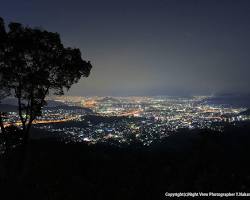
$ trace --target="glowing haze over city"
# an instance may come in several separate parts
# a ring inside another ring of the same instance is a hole
[[[48,30],[60,33],[63,43],[66,45],[80,48],[84,58],[91,61],[93,65],[90,77],[82,80],[71,88],[68,95],[79,96],[99,96],[182,95],[209,95],[224,92],[249,93],[250,81],[249,77],[250,25],[250,5],[249,1],[215,0],[204,1],[188,0],[125,0],[109,0],[103,1],[91,0],[75,0],[71,1],[63,0],[24,1],[10,0],[1,2],[0,13],[6,22],[15,21],[34,27],[38,26]]]

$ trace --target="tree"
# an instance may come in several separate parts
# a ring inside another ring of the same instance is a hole
[[[22,124],[22,130],[24,134],[24,143],[27,143],[32,122],[41,114],[42,107],[46,105],[45,97],[50,94],[59,95],[63,95],[65,90],[69,90],[72,85],[78,82],[81,77],[88,77],[92,66],[89,61],[87,62],[82,60],[80,50],[75,48],[65,48],[61,41],[58,33],[54,33],[39,29],[27,27],[25,27],[18,23],[10,23],[8,32],[6,32],[4,41],[1,42],[4,50],[0,61],[1,65],[1,73],[4,74],[4,79],[8,80],[7,87],[10,91],[17,99],[20,120]]]
[[[7,42],[6,37],[7,39],[7,34],[6,34],[4,22],[2,18],[0,18],[0,103],[5,98],[10,95],[9,89],[7,86],[7,80],[4,76],[4,70],[5,66],[4,62],[4,58]],[[3,120],[4,120],[6,113],[0,110],[0,125],[2,136],[5,136],[5,129]]]

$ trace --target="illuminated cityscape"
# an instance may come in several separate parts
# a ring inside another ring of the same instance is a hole
[[[113,141],[119,144],[127,143],[128,144],[136,139],[145,145],[149,145],[154,141],[168,136],[182,129],[211,129],[217,131],[223,131],[223,124],[232,124],[238,121],[250,120],[248,115],[240,115],[246,108],[236,108],[225,105],[212,105],[208,103],[209,96],[197,96],[186,98],[162,96],[154,97],[85,97],[63,96],[61,97],[49,97],[50,104],[43,109],[43,115],[33,122],[35,127],[41,129],[51,132],[51,135],[60,136],[66,142],[82,142],[95,143],[100,142]],[[9,115],[12,123],[18,124],[17,112],[10,112]]]
[[[0,12],[0,196],[0,200],[16,199],[35,200],[70,200],[85,199],[149,200],[193,197],[250,197],[250,55],[250,0],[108,0],[104,1],[84,0],[54,0],[30,1],[11,0],[1,1]]]

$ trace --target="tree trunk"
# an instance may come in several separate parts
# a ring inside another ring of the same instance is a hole
[[[28,172],[29,159],[30,154],[29,153],[29,147],[30,133],[30,129],[32,125],[33,119],[30,119],[27,125],[26,126],[25,130],[23,130],[23,135],[24,133],[23,139],[23,143],[21,148],[20,165],[20,169],[21,171],[19,179],[21,181],[23,180]]]
[[[3,122],[2,112],[0,112],[0,125],[2,133],[3,134],[5,134],[5,128]]]
[[[8,140],[7,135],[6,137],[6,132],[3,122],[3,115],[2,114],[4,113],[0,112],[0,125],[2,133],[1,134],[3,141],[2,140],[3,144],[4,142],[5,154],[8,154],[9,149]]]

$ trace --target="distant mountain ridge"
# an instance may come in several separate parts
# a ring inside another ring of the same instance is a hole
[[[97,101],[100,102],[108,102],[106,101],[115,102],[121,102],[119,100],[113,97],[105,97]]]
[[[250,115],[250,108],[247,109],[247,110],[240,113],[239,115]]]
[[[14,105],[4,104],[0,104],[0,111],[3,112],[16,112],[18,109],[18,107]]]
[[[245,107],[249,108],[250,106],[250,94],[222,94],[220,95],[219,95],[206,99],[206,103],[211,104],[227,105],[235,107]]]
[[[54,110],[58,109],[71,110],[78,109],[83,110],[87,113],[93,113],[93,111],[91,109],[83,107],[75,106],[69,106],[61,102],[50,100],[49,101],[48,99],[47,104],[43,109],[50,109]],[[6,99],[8,100],[4,100],[0,105],[0,111],[3,112],[14,112],[18,111],[18,107],[17,102],[13,99]]]

